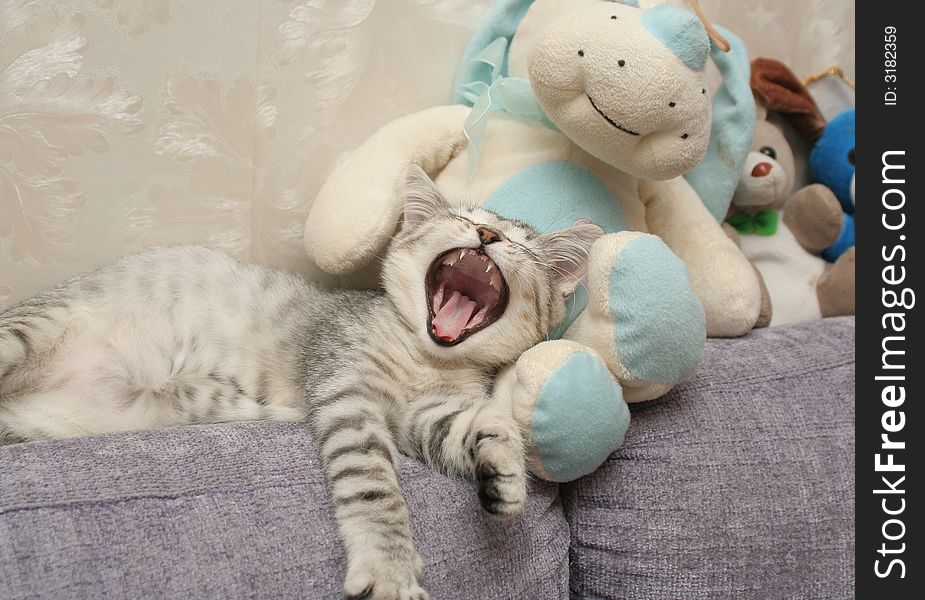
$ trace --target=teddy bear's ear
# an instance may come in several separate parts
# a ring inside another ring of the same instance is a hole
[[[763,104],[768,109],[778,111],[804,136],[812,142],[816,141],[822,133],[826,125],[825,119],[806,87],[790,69],[780,62],[772,59],[756,58],[751,64],[751,86],[759,104]]]
[[[402,192],[404,199],[404,225],[411,227],[416,226],[437,216],[444,215],[448,212],[448,204],[436,185],[419,165],[413,164],[408,169]]]

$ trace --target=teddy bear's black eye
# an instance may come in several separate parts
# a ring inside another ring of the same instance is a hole
[[[763,154],[773,159],[777,159],[777,153],[775,149],[769,146],[763,146],[759,151]]]
[[[683,135],[682,133],[681,139],[685,139],[685,140],[689,137],[688,133],[684,133]]]
[[[611,20],[617,20],[618,17],[615,15],[610,16]]]
[[[674,102],[669,102],[669,107],[673,107],[672,108],[676,106],[676,103]]]
[[[849,162],[853,165],[855,165],[855,149],[853,148],[849,151],[848,158]]]
[[[618,64],[620,67],[624,67],[625,65],[625,60],[621,59],[619,61],[618,59]]]
[[[583,50],[578,50],[578,56],[583,57],[584,55],[585,54]]]

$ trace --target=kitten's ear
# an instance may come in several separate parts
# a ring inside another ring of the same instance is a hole
[[[418,165],[413,164],[408,169],[402,193],[404,200],[404,225],[410,227],[414,227],[437,216],[446,215],[449,211],[449,205],[438,189],[436,185]]]
[[[570,295],[587,273],[589,253],[592,244],[605,233],[596,225],[587,223],[548,233],[539,237],[538,241],[544,256],[555,272],[554,282],[565,296]]]

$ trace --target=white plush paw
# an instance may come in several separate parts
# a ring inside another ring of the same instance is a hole
[[[622,389],[605,363],[592,349],[569,340],[555,340],[541,343],[523,354],[517,361],[513,381],[509,370],[497,386],[509,389],[516,421],[528,426],[529,463],[531,472],[541,479],[560,482],[572,481],[593,471],[615,450],[622,444],[630,419],[629,410],[623,398]]]
[[[487,430],[479,433],[476,440],[477,450],[476,472],[479,488],[478,495],[481,505],[489,514],[505,519],[519,516],[523,511],[526,499],[526,472],[523,453],[513,448],[514,442],[503,433]]]
[[[420,572],[420,559],[415,552],[413,559],[407,561],[370,559],[355,561],[348,569],[344,585],[345,594],[349,600],[429,600],[429,594],[417,584],[417,576]]]
[[[588,346],[598,353],[623,386],[626,402],[652,399],[665,393],[676,383],[694,371],[700,363],[706,336],[703,308],[692,289],[684,263],[657,237],[636,232],[623,232],[599,238],[591,248],[588,276],[588,307],[567,332],[566,338]]]

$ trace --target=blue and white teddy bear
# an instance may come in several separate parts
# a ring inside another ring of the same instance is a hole
[[[474,101],[475,108],[460,104],[430,108],[389,123],[356,149],[323,185],[306,220],[305,245],[314,268],[349,285],[377,285],[378,261],[402,219],[404,180],[411,164],[422,167],[449,201],[466,202],[527,223],[543,233],[589,220],[607,232],[592,245],[585,283],[571,298],[570,317],[497,377],[495,400],[508,403],[527,435],[531,471],[541,478],[564,482],[593,471],[622,441],[630,418],[626,403],[659,397],[699,366],[706,336],[740,336],[754,327],[760,308],[760,288],[754,270],[720,226],[748,151],[754,126],[754,104],[748,82],[748,61],[737,39],[732,52],[712,51],[725,83],[713,102],[707,91],[705,67],[712,48],[706,28],[692,12],[666,4],[642,11],[637,3],[600,0],[501,0],[469,45],[458,82],[459,98]],[[477,333],[456,346],[478,350]],[[690,173],[701,195],[681,174]],[[710,127],[718,116],[726,127]]]

